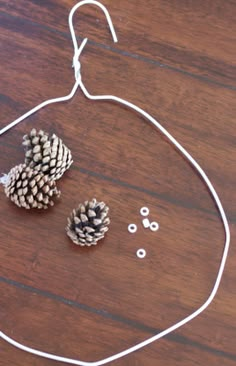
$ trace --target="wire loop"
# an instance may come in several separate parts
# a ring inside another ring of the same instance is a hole
[[[118,97],[111,95],[92,96],[87,90],[82,81],[79,57],[88,39],[84,39],[79,48],[78,47],[73,24],[73,16],[76,10],[81,6],[87,4],[91,4],[96,5],[103,10],[107,19],[114,42],[117,42],[116,34],[109,14],[106,8],[102,4],[97,1],[89,0],[84,0],[75,5],[72,9],[69,16],[69,24],[74,50],[73,64],[76,80],[71,92],[66,96],[45,101],[32,109],[0,130],[1,135],[31,115],[47,105],[54,103],[63,102],[72,98],[79,86],[86,97],[92,100],[100,100],[113,101],[126,106],[131,109],[140,114],[156,127],[179,151],[191,164],[199,174],[206,185],[216,204],[222,220],[225,232],[225,243],[221,261],[215,283],[211,292],[205,302],[195,311],[180,321],[170,327],[132,347],[102,360],[94,362],[87,362],[63,357],[48,353],[28,347],[16,341],[9,337],[0,330],[0,338],[16,347],[29,353],[53,360],[80,366],[100,366],[118,359],[138,350],[147,345],[161,338],[179,328],[196,317],[208,307],[214,298],[218,290],[223,273],[228,253],[230,242],[230,231],[228,221],[225,212],[218,195],[214,187],[204,171],[196,161],[174,137],[155,119],[149,114],[140,108],[130,102]],[[4,183],[4,176],[0,181]]]

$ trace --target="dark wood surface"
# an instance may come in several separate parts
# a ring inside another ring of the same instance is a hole
[[[63,194],[53,209],[42,212],[29,212],[18,208],[8,201],[1,188],[0,272],[0,322],[2,331],[22,343],[50,352],[87,361],[95,361],[118,352],[154,335],[192,312],[202,304],[210,292],[215,280],[223,248],[224,232],[214,204],[205,186],[190,166],[162,136],[142,118],[126,109],[112,103],[87,101],[79,91],[71,102],[45,108],[4,135],[0,139],[0,171],[6,173],[15,165],[23,161],[22,136],[33,127],[56,133],[72,149],[74,164],[58,184]],[[201,316],[167,337],[127,357],[112,363],[118,366],[133,365],[194,366],[198,365],[231,366],[236,364],[235,338],[236,334],[236,253],[234,244],[236,216],[235,169],[236,135],[236,104],[235,31],[236,1],[210,0],[180,1],[150,0],[146,1],[104,0],[111,14],[120,42],[113,45],[103,14],[95,6],[83,6],[75,17],[77,35],[90,40],[81,58],[83,81],[92,94],[112,94],[125,98],[142,107],[159,120],[193,155],[209,175],[221,198],[229,218],[232,235],[232,243],[222,283],[214,302]],[[70,0],[51,0],[43,1],[9,0],[0,2],[0,111],[2,127],[45,99],[67,94],[74,82],[71,66],[73,52],[67,22],[68,12],[75,2]],[[106,238],[96,247],[89,249],[75,247],[65,235],[66,218],[77,204],[93,197],[104,201],[110,206],[111,226]],[[23,353],[1,340],[0,349],[0,366],[52,366],[54,362]],[[150,207],[152,219],[160,222],[160,230],[154,233],[142,228],[139,210],[143,205]],[[127,232],[127,225],[131,222],[138,224],[138,232],[132,235]],[[135,253],[141,246],[147,250],[147,258],[139,260]]]

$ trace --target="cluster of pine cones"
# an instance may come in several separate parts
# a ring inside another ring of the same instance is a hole
[[[35,128],[31,132],[23,137],[23,145],[25,148],[25,162],[12,168],[5,178],[5,193],[17,206],[29,209],[31,208],[46,209],[50,206],[54,205],[53,199],[60,196],[60,192],[56,186],[56,182],[73,163],[71,152],[55,134],[51,136],[47,133],[41,130],[37,132]]]
[[[40,209],[46,209],[50,206],[54,205],[53,199],[60,196],[60,191],[57,189],[56,182],[73,163],[71,152],[55,134],[51,136],[47,133],[41,130],[37,132],[34,128],[31,132],[23,137],[23,145],[25,148],[25,162],[12,168],[8,174],[4,176],[1,180],[5,187],[5,192],[7,197],[18,206],[27,209],[35,208]],[[72,211],[71,215],[68,219],[66,230],[68,236],[76,245],[85,246],[89,246],[96,245],[99,240],[103,238],[108,229],[110,222],[108,215],[109,207],[103,202],[98,202],[95,198],[90,201],[85,202]]]

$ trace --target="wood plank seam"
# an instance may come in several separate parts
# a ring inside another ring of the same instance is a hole
[[[194,78],[203,82],[212,84],[227,89],[232,90],[236,90],[236,86],[232,85],[225,84],[211,79],[207,77],[195,74],[187,71],[180,68],[174,67],[143,56],[126,51],[120,50],[114,47],[97,42],[96,41],[88,40],[88,44],[104,49],[106,49],[110,51],[126,57],[137,59],[144,62],[155,65],[157,67],[165,68],[173,71],[174,72],[180,73],[192,78]],[[0,14],[7,18],[12,19],[16,22],[23,22],[24,24],[28,24],[35,27],[49,31],[49,32],[58,34],[65,38],[69,39],[71,38],[69,33],[64,32],[56,30],[54,28],[47,26],[29,20],[19,18],[1,11]],[[78,41],[83,39],[81,37],[77,36]]]
[[[98,179],[110,182],[122,187],[125,187],[134,191],[144,193],[152,197],[155,197],[165,202],[168,202],[175,205],[183,208],[192,209],[196,209],[202,212],[202,213],[206,213],[211,215],[216,218],[219,218],[218,212],[212,211],[196,205],[193,206],[193,203],[189,203],[188,201],[173,199],[167,194],[162,194],[140,186],[134,185],[129,183],[101,173],[84,168],[75,166],[77,165],[73,165],[69,168],[72,170],[78,171],[83,174],[86,174],[90,176],[98,178]],[[4,140],[3,142],[4,146],[9,147],[15,150],[15,145],[7,143],[4,144]],[[236,223],[236,217],[230,216],[229,221],[231,223]]]
[[[26,285],[22,283],[0,276],[0,282],[13,286],[19,289],[45,297],[72,307],[78,308],[91,313],[96,314],[104,318],[111,319],[116,322],[123,323],[135,329],[138,329],[147,333],[155,335],[161,331],[161,329],[156,329],[136,321],[131,320],[127,318],[122,317],[116,314],[114,314],[91,307],[85,304],[83,304],[52,293],[47,291],[36,288],[32,286]],[[189,338],[176,333],[173,333],[166,336],[165,338],[172,342],[190,346],[219,356],[223,358],[231,360],[236,361],[236,355],[222,350],[218,350],[212,347],[210,347],[199,342],[191,340]]]

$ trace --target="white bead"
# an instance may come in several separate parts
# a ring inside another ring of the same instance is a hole
[[[159,224],[156,222],[152,222],[150,225],[151,232],[152,231],[157,231],[159,228]]]
[[[142,259],[146,257],[146,251],[145,250],[141,248],[142,249],[137,250],[136,254],[138,258]]]
[[[143,216],[148,216],[149,214],[149,209],[146,207],[142,207],[140,210],[140,214]]]
[[[148,218],[143,219],[142,221],[144,228],[149,228],[150,224],[150,222]]]
[[[131,233],[135,233],[137,230],[137,226],[134,224],[129,224],[128,227],[128,231]]]

